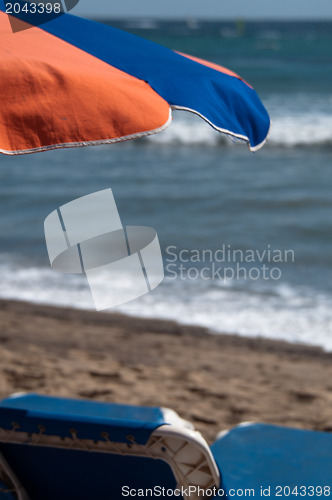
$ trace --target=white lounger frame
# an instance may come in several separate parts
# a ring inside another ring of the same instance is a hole
[[[75,429],[70,429],[71,437],[50,436],[46,434],[46,429],[40,425],[40,434],[33,434],[19,431],[19,427],[13,423],[13,430],[5,430],[0,428],[0,442],[4,443],[27,444],[34,446],[41,446],[66,449],[81,450],[122,455],[147,457],[155,459],[160,459],[168,463],[172,470],[177,482],[177,488],[193,486],[205,490],[216,487],[218,489],[220,481],[219,471],[207,444],[199,432],[191,429],[173,412],[168,414],[171,420],[176,420],[179,425],[162,425],[153,431],[146,445],[137,444],[133,436],[127,435],[127,443],[112,442],[106,432],[101,432],[101,440],[96,441],[79,438]],[[0,476],[7,476],[10,487],[14,489],[18,500],[34,500],[29,498],[4,458],[0,454]],[[196,500],[200,497],[191,491],[190,497],[185,495],[184,499]]]

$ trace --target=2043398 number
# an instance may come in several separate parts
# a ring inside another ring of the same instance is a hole
[[[331,495],[331,486],[289,486],[275,486],[275,497],[291,497],[295,496],[304,497],[311,497],[315,496],[330,497]]]
[[[49,2],[45,3],[39,2],[40,3],[28,2],[22,3],[15,2],[17,3],[6,3],[5,6],[7,14],[18,14],[22,13],[29,14],[60,14],[63,10],[61,3],[53,3]]]

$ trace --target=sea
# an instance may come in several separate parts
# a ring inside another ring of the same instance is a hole
[[[172,21],[134,19],[103,21],[177,50],[216,62],[233,70],[254,86],[270,115],[272,123],[269,139],[262,150],[252,154],[244,143],[222,136],[197,116],[181,111],[173,112],[173,122],[167,130],[153,137],[111,145],[61,150],[16,157],[0,156],[0,298],[87,309],[94,309],[85,275],[62,274],[51,269],[45,243],[43,223],[48,214],[61,205],[81,196],[111,187],[124,225],[150,226],[157,231],[164,260],[165,278],[161,285],[139,299],[110,310],[136,316],[174,320],[186,324],[206,327],[212,334],[227,333],[253,337],[262,337],[319,346],[329,352],[332,348],[332,22],[227,22],[194,20]]]

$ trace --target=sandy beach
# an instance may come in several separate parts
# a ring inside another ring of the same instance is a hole
[[[13,392],[32,391],[47,394],[135,404],[167,406],[175,410],[183,417],[193,422],[210,443],[218,432],[244,421],[261,421],[310,429],[332,431],[332,355],[316,348],[260,339],[250,339],[227,335],[211,335],[206,330],[164,321],[129,318],[125,316],[35,305],[10,301],[0,301],[0,348],[1,352],[0,377],[0,395],[2,399]]]

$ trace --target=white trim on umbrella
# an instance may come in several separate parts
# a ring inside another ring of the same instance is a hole
[[[226,129],[221,128],[216,125],[199,112],[193,109],[176,105],[171,105],[172,109],[175,110],[187,111],[197,115],[209,124],[213,128],[219,132],[228,135],[237,139],[245,141],[248,145],[250,151],[255,152],[259,150],[265,143],[267,139],[270,130],[270,126],[268,132],[264,140],[259,144],[255,146],[251,146],[250,141],[248,137],[244,135],[235,133]]]
[[[0,153],[13,156],[16,155],[33,153],[64,148],[76,147],[93,146],[115,143],[148,136],[156,134],[163,131],[168,128],[172,121],[172,110],[173,109],[169,108],[169,115],[167,120],[164,125],[155,129],[150,130],[110,139],[105,139],[93,141],[83,141],[79,142],[67,143],[56,144],[38,147],[25,150],[6,150],[0,149]]]

